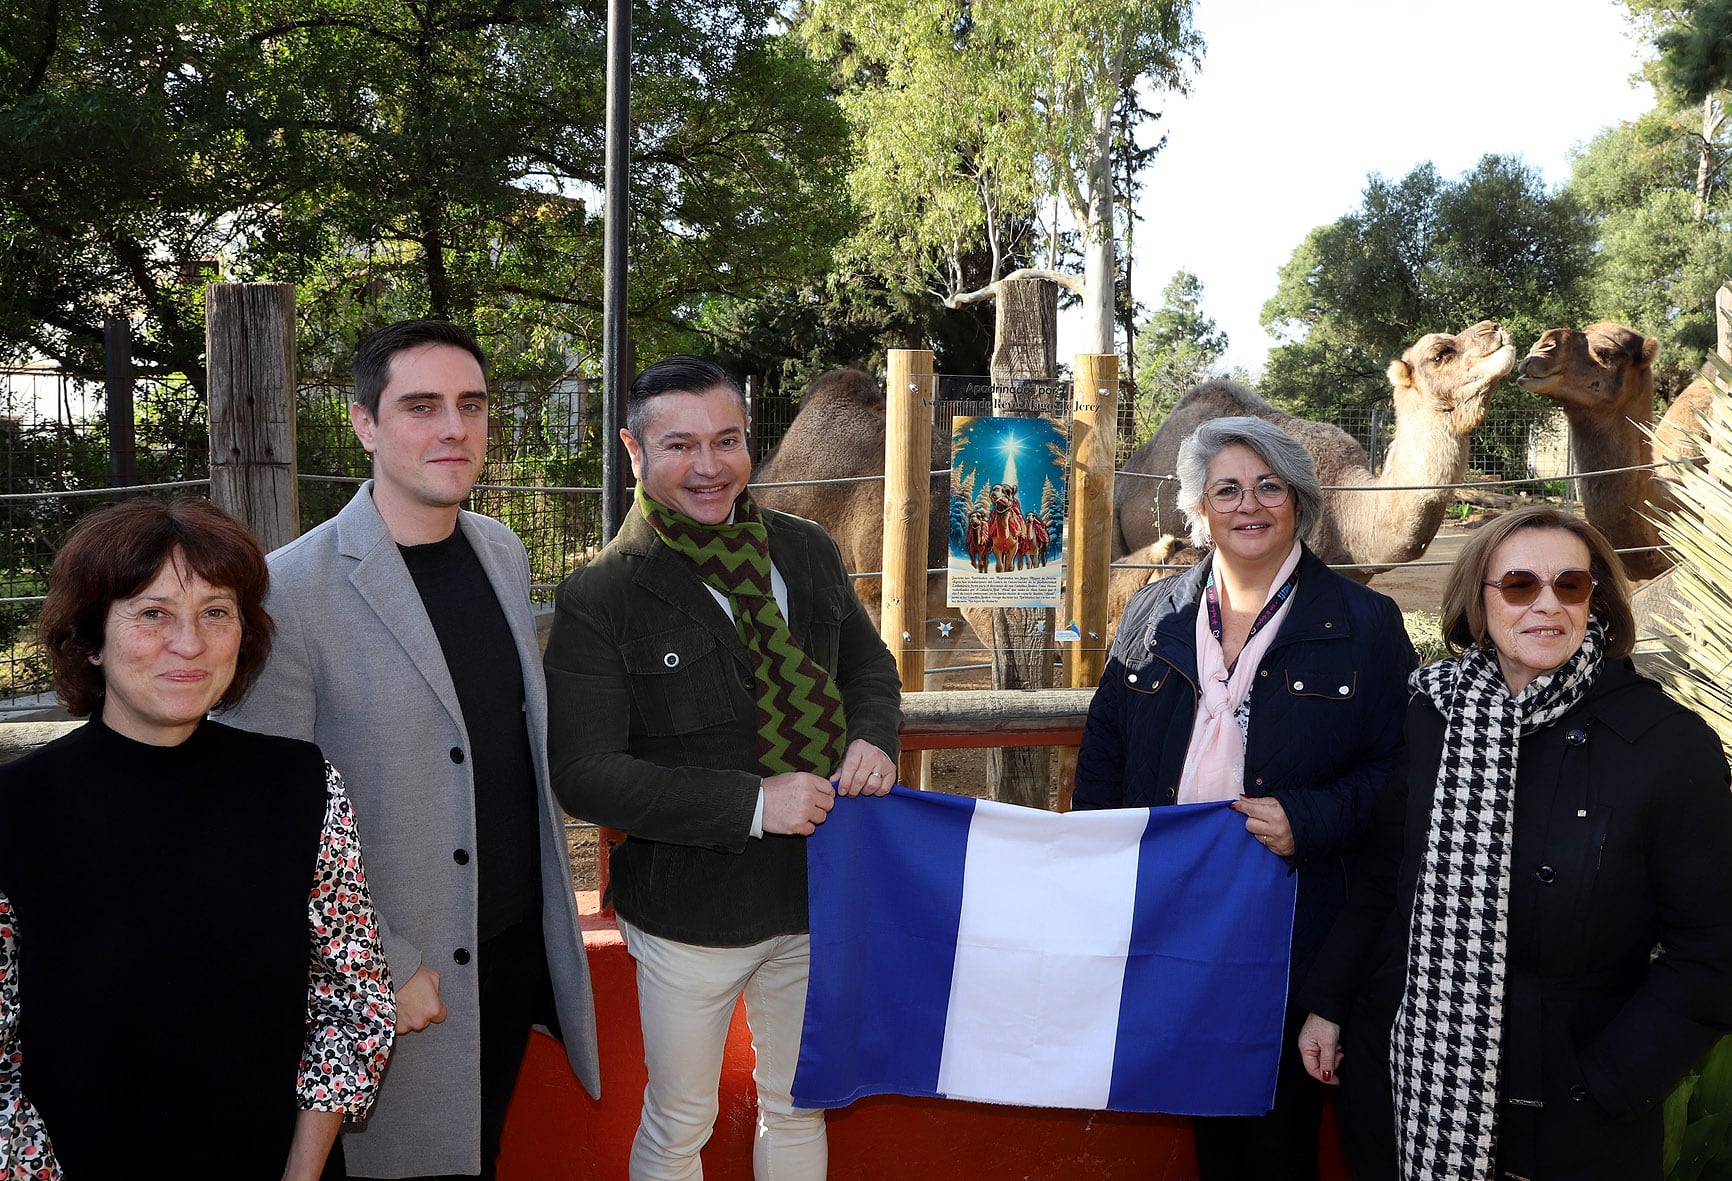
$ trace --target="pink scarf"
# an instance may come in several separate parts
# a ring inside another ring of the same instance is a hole
[[[1290,594],[1267,623],[1248,640],[1229,676],[1223,650],[1211,629],[1206,602],[1198,605],[1195,639],[1198,663],[1199,695],[1195,719],[1182,773],[1177,799],[1178,804],[1235,799],[1243,792],[1245,737],[1234,716],[1248,696],[1263,658],[1292,606],[1293,598]],[[1271,592],[1285,583],[1300,561],[1302,547],[1297,541],[1271,582]]]

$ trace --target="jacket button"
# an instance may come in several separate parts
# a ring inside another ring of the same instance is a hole
[[[1126,678],[1128,683],[1136,684],[1138,680],[1138,675],[1134,673],[1129,673]]]
[[[1343,696],[1349,695],[1350,691],[1350,687],[1346,685],[1341,685],[1338,690],[1338,693]]]
[[[458,947],[453,953],[453,960],[460,965],[465,965],[470,961],[471,955],[467,948]]]
[[[453,858],[457,865],[467,865],[471,857],[466,849],[459,848],[453,851]]]
[[[1304,689],[1304,682],[1296,679],[1293,683],[1294,690],[1301,691]]]
[[[1541,865],[1534,873],[1536,880],[1543,884],[1552,884],[1556,878],[1556,872],[1553,866],[1547,865]]]
[[[1333,629],[1333,623],[1326,621],[1323,625],[1325,629]]]
[[[740,680],[743,688],[749,691],[755,689],[755,679],[752,674],[747,673],[741,675]]]
[[[1165,793],[1167,799],[1172,800],[1176,799],[1176,787],[1169,787]]]
[[[1263,678],[1267,678],[1269,674],[1268,669],[1264,669],[1259,671],[1259,676]]]
[[[1572,1101],[1579,1102],[1585,1102],[1589,1096],[1589,1092],[1585,1085],[1578,1083],[1572,1085],[1569,1089],[1568,1094]]]
[[[1257,786],[1261,786],[1265,783],[1263,777],[1258,776],[1260,777],[1256,777],[1254,781]]]
[[[464,753],[460,747],[454,747],[450,749],[449,756],[452,762],[461,765],[464,761]]]
[[[1572,746],[1580,746],[1585,744],[1587,740],[1587,736],[1584,730],[1576,728],[1567,732],[1565,736],[1566,742]]]
[[[1149,688],[1154,691],[1160,687],[1160,681],[1151,682]]]

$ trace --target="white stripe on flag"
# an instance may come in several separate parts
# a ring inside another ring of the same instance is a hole
[[[1149,818],[1144,809],[1063,814],[978,801],[969,830],[960,921],[938,1090],[950,1097],[1026,1105],[1106,1108],[1110,1091],[1122,987],[1136,895],[1139,845]]]

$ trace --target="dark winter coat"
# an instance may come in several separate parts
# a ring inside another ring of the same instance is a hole
[[[1293,938],[1294,980],[1298,980],[1345,902],[1344,856],[1369,837],[1376,799],[1389,781],[1398,761],[1406,677],[1416,662],[1394,601],[1329,570],[1308,548],[1302,555],[1291,609],[1261,663],[1250,701],[1244,794],[1277,798],[1291,823],[1296,849],[1288,860],[1301,874]],[[1143,588],[1130,600],[1115,646],[1090,709],[1077,767],[1075,809],[1160,806],[1175,803],[1197,706],[1196,619],[1208,568],[1203,565]]]
[[[1556,722],[1523,738],[1517,755],[1501,1098],[1531,1130],[1523,1144],[1499,1143],[1547,1181],[1634,1181],[1661,1176],[1662,1099],[1732,1023],[1732,796],[1720,743],[1706,725],[1622,661],[1608,664],[1584,700]],[[1328,941],[1298,998],[1303,1006],[1345,1026],[1340,1114],[1345,1138],[1364,1181],[1395,1176],[1388,1040],[1405,981],[1409,925],[1444,738],[1445,719],[1427,698],[1415,696],[1408,707],[1405,769],[1380,806],[1374,847],[1354,864],[1352,903]]]
[[[553,787],[569,813],[631,834],[611,855],[610,897],[619,915],[651,935],[702,946],[742,946],[807,929],[806,843],[802,836],[749,836],[759,793],[757,697],[753,662],[735,623],[684,558],[666,545],[634,506],[609,547],[560,585],[545,659],[550,705],[549,745]],[[864,739],[894,759],[899,751],[900,681],[895,663],[852,588],[835,542],[815,522],[764,509],[770,556],[787,587],[787,620],[794,642],[834,676],[843,698],[849,742]]]

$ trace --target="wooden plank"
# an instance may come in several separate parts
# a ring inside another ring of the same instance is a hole
[[[1075,359],[1068,519],[1066,529],[1065,599],[1070,618],[1076,622],[1081,639],[1062,645],[1065,683],[1072,688],[1091,688],[1098,683],[1107,658],[1107,623],[1113,519],[1114,458],[1116,453],[1118,370],[1117,355],[1078,354]],[[1057,810],[1068,812],[1074,788],[1077,750],[1068,748],[1059,753]]]
[[[925,679],[924,637],[927,578],[933,383],[933,353],[926,350],[893,349],[888,351],[884,472],[881,634],[896,660],[904,691],[922,691]],[[900,760],[899,773],[904,785],[925,789],[925,770],[921,756],[917,752]]]
[[[300,534],[296,473],[295,412],[296,359],[293,284],[215,283],[206,287],[207,357],[210,434],[211,500],[252,528],[268,551],[279,547]]]

